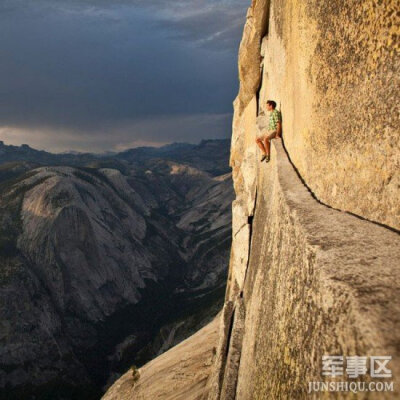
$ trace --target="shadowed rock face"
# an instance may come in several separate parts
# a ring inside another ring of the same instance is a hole
[[[98,398],[100,388],[111,374],[124,370],[132,363],[139,351],[151,341],[161,326],[180,319],[180,339],[185,335],[181,326],[187,317],[209,307],[223,296],[230,243],[230,207],[233,193],[230,174],[215,177],[191,166],[159,159],[144,162],[141,167],[127,167],[128,173],[124,175],[118,170],[105,168],[41,167],[29,171],[15,180],[2,182],[0,203],[0,345],[0,398],[30,398],[35,392],[44,398]],[[143,361],[163,346],[164,351],[176,341],[171,331],[166,344],[158,338],[147,354],[140,354]],[[200,322],[191,320],[191,330]]]

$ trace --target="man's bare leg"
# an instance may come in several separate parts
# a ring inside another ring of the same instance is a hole
[[[268,135],[264,138],[264,142],[263,143],[266,153],[266,161],[268,162],[270,158],[270,140],[276,137],[278,137],[277,136],[276,132],[272,132],[274,133]]]
[[[267,152],[265,147],[264,146],[263,140],[265,139],[261,138],[257,138],[256,141],[257,144],[261,150],[263,154],[266,154]]]
[[[270,140],[267,136],[264,140],[264,142],[265,152],[268,157],[270,156]]]
[[[271,143],[269,137],[267,136],[264,140],[265,154],[267,157],[267,163],[269,160],[270,155],[271,151]]]

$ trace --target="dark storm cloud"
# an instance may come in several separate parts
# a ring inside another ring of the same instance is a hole
[[[245,11],[248,5],[246,0],[190,0],[186,1],[153,1],[147,2],[147,7],[158,7],[159,11],[161,2],[161,12],[159,15],[163,25],[176,32],[176,38],[184,39],[195,42],[202,45],[219,50],[231,50],[236,51],[241,34],[241,28],[243,27]],[[143,1],[139,0],[138,3],[143,3]]]
[[[0,6],[0,139],[15,143],[22,142],[33,143],[38,147],[56,149],[73,148],[98,150],[150,142],[159,144],[175,140],[197,141],[202,138],[228,136],[231,104],[236,91],[236,51],[244,19],[246,1],[213,1],[209,0],[167,1],[117,0],[112,2],[99,0],[78,1],[46,0],[1,0]]]
[[[111,2],[107,0],[69,0],[67,8],[64,0],[53,0],[51,4],[54,7],[65,10],[73,8],[90,11],[110,10],[117,5],[128,7],[134,6],[151,10],[152,18],[163,26],[176,33],[175,37],[188,40],[213,47],[219,50],[226,49],[236,51],[244,21],[245,11],[249,4],[246,0],[118,0]]]

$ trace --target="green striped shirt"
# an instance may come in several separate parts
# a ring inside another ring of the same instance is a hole
[[[281,122],[281,112],[275,109],[270,113],[269,125],[268,129],[271,130],[277,130],[277,126],[278,122]]]

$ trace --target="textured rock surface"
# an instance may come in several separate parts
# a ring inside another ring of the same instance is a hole
[[[284,140],[292,160],[310,188],[321,201],[329,205],[399,229],[400,225],[400,208],[398,202],[400,179],[400,159],[398,150],[400,146],[398,97],[400,84],[399,77],[399,18],[396,0],[351,0],[287,2],[259,0],[253,0],[249,13],[239,54],[240,93],[235,103],[237,114],[242,115],[254,96],[259,100],[260,110],[264,108],[266,99],[274,99],[282,110]],[[234,121],[234,126],[243,122]],[[269,10],[269,21],[265,20]]]
[[[201,400],[208,394],[206,385],[214,354],[213,350],[217,343],[219,318],[215,318],[214,321],[172,349],[140,368],[140,379],[134,384],[130,370],[114,384],[106,393],[102,400],[150,400],[154,399],[165,400]]]
[[[218,349],[217,359],[227,354],[222,376],[218,366],[215,372],[220,380],[209,398],[234,399],[294,399],[311,398],[307,393],[308,382],[324,380],[321,374],[321,359],[324,354],[359,355],[393,355],[391,366],[396,387],[399,373],[400,311],[399,291],[400,239],[396,233],[345,213],[330,209],[316,201],[301,182],[288,160],[281,144],[276,142],[270,165],[261,164],[258,174],[256,208],[251,233],[250,257],[245,268],[245,281],[229,283],[243,292],[245,319],[235,317],[241,310],[242,297],[230,294],[235,305],[234,316],[231,320],[232,328],[224,334],[228,345]],[[245,329],[239,344],[234,332],[244,325]],[[241,357],[231,362],[229,354],[239,348]],[[238,375],[236,387],[228,391],[224,388],[236,381],[230,377]],[[399,393],[389,394],[386,398],[396,398]],[[357,398],[377,398],[371,395]],[[320,398],[321,394],[315,394],[314,398]]]
[[[233,204],[233,240],[226,298],[221,321],[219,342],[212,374],[209,379],[209,399],[286,399],[325,398],[322,393],[307,394],[308,382],[326,380],[321,374],[322,355],[390,355],[395,393],[358,393],[357,398],[398,398],[400,366],[399,359],[400,337],[400,237],[393,227],[399,229],[399,122],[397,118],[398,76],[398,18],[395,1],[319,1],[291,2],[252,0],[239,55],[239,71],[250,71],[241,75],[240,91],[235,103],[231,158],[236,199]],[[271,162],[259,164],[255,139],[258,115],[264,111],[267,98],[276,100],[282,111],[284,149],[280,140],[273,142]],[[325,393],[330,398],[354,398],[352,393]],[[257,25],[254,21],[264,21],[267,14],[265,25]]]
[[[398,2],[393,0],[343,0],[327,1],[307,0],[300,2],[271,1],[271,13],[268,36],[263,39],[263,84],[259,94],[261,105],[269,98],[276,100],[282,111],[284,141],[291,158],[302,176],[319,200],[329,205],[399,229],[400,225],[399,189],[400,185],[400,122],[399,118],[400,56],[400,17],[398,11]]]

